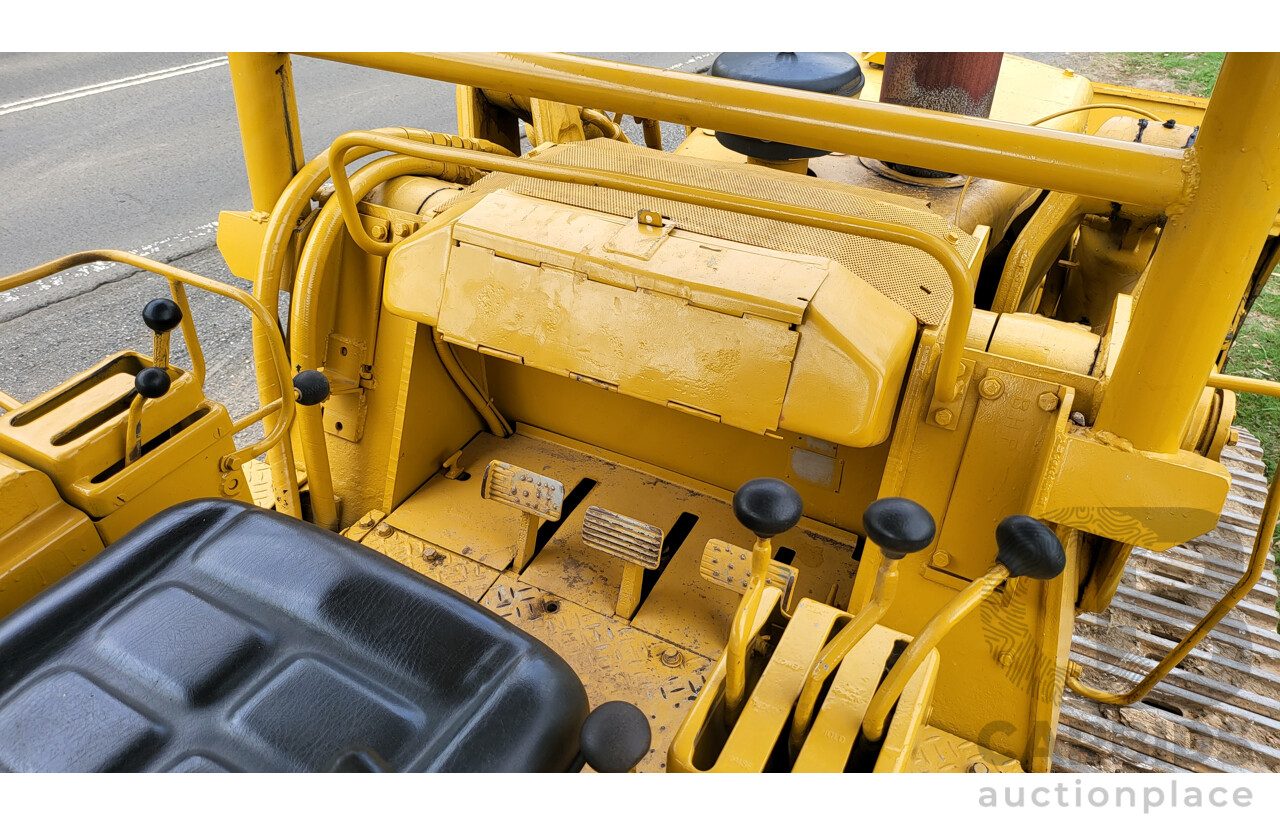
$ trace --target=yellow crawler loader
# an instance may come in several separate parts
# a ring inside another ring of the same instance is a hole
[[[1280,54],[1229,54],[1210,100],[1124,89],[1008,54],[721,53],[706,77],[559,54],[321,53],[316,58],[456,84],[457,135],[414,122],[347,132],[314,158],[304,157],[289,54],[231,54],[230,63],[253,209],[220,214],[217,246],[246,289],[119,251],[84,251],[0,280],[0,292],[91,262],[114,261],[161,275],[172,289],[141,307],[152,352],[123,351],[30,401],[0,395],[0,767],[6,770],[800,772],[1273,771],[1280,769],[1280,651],[1270,546],[1280,504],[1254,438],[1232,426],[1237,392],[1280,396],[1280,384],[1222,373],[1235,331],[1280,258],[1280,107],[1259,104],[1259,89],[1280,90]],[[235,421],[209,386],[189,289],[237,301],[253,338],[259,409]],[[685,127],[679,146],[663,146],[663,123]]]

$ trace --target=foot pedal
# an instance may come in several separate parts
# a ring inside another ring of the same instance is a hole
[[[624,562],[624,576],[615,611],[615,615],[630,620],[639,606],[644,571],[657,569],[660,565],[664,531],[659,528],[596,506],[591,506],[586,509],[582,533],[583,541],[587,547],[615,557]]]
[[[564,495],[564,484],[553,478],[501,461],[493,460],[486,466],[481,487],[482,498],[499,502],[525,513],[523,532],[513,564],[516,573],[523,572],[536,552],[536,536],[539,525],[544,521],[557,521],[561,518]]]
[[[710,539],[705,546],[701,559],[700,572],[705,580],[741,595],[747,592],[751,574],[751,551],[718,539]],[[798,571],[795,567],[776,560],[771,560],[765,584],[781,589],[783,595],[780,601],[785,610],[790,610],[791,600]]]

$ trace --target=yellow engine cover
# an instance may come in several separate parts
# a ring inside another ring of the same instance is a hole
[[[683,231],[669,223],[659,227],[499,190],[486,196],[450,224],[425,231],[397,247],[388,260],[384,301],[389,311],[433,327],[451,343],[758,433],[787,430],[853,447],[871,446],[886,439],[916,333],[916,318],[835,261],[815,256],[783,253]]]

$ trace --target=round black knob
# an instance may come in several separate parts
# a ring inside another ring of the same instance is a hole
[[[996,561],[1009,569],[1011,578],[1025,576],[1042,580],[1049,580],[1056,577],[1063,571],[1066,562],[1064,549],[1054,532],[1039,521],[1027,515],[1013,515],[1002,520],[996,529],[996,541],[999,549]]]
[[[141,370],[135,378],[135,389],[139,395],[149,399],[155,399],[164,395],[169,389],[171,385],[171,379],[165,370],[155,367],[148,367]]]
[[[330,385],[328,380],[323,374],[316,370],[305,370],[294,376],[292,383],[297,392],[297,403],[303,406],[311,406],[324,402],[330,395]]]
[[[881,550],[885,557],[896,560],[926,548],[933,542],[936,532],[935,520],[923,506],[907,498],[889,497],[873,501],[863,514],[863,524],[868,536]]]
[[[774,478],[757,478],[744,483],[735,493],[733,499],[733,510],[738,521],[760,538],[770,538],[787,531],[797,524],[802,515],[803,505],[799,493],[784,481]]]
[[[145,325],[156,333],[162,333],[170,331],[182,321],[182,313],[176,302],[165,298],[159,298],[151,301],[144,307],[142,315]]]
[[[598,773],[624,773],[633,769],[650,751],[651,731],[647,718],[636,706],[624,701],[611,701],[601,705],[589,714],[583,724],[580,735],[580,751],[587,764]]]

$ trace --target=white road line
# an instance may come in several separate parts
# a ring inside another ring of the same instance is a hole
[[[717,53],[715,52],[710,52],[697,55],[675,64],[666,68],[667,71],[679,69],[679,68],[688,64],[698,62]]]
[[[66,91],[20,100],[12,103],[0,105],[0,116],[7,115],[57,103],[183,75],[215,68],[226,65],[228,61],[226,57],[219,57],[192,63],[83,87]]]

